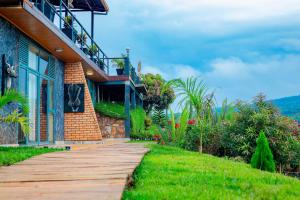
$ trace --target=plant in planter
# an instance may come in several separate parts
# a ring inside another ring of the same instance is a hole
[[[114,68],[115,67],[116,67],[117,75],[123,75],[125,66],[125,63],[123,57],[124,59],[125,57],[125,55],[122,55],[123,58],[120,59],[114,59],[112,60]]]
[[[97,55],[97,54],[99,50],[99,49],[96,44],[94,44],[89,47],[89,52],[92,60],[96,63],[97,63],[97,58],[94,57]]]
[[[78,34],[76,39],[78,44],[79,44],[81,48],[85,54],[88,54],[89,50],[86,46],[87,37],[86,33],[82,33]]]
[[[65,34],[66,35],[74,42],[75,42],[77,37],[76,38],[77,32],[74,28],[73,30],[73,21],[74,21],[72,16],[71,15],[67,15],[64,19],[64,28],[62,28],[62,30]]]

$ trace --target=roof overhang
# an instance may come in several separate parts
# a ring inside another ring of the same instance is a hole
[[[74,0],[72,1],[73,9],[77,9],[89,11],[104,12],[108,12],[109,10],[109,9],[108,5],[105,0]],[[50,0],[51,3],[58,6],[60,5],[60,0]],[[66,0],[62,0],[66,3],[68,1]]]

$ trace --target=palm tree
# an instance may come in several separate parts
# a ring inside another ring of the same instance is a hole
[[[190,77],[185,80],[179,79],[171,80],[172,84],[175,88],[177,95],[180,99],[179,106],[184,107],[189,107],[190,118],[195,116],[197,120],[197,124],[200,129],[200,139],[199,152],[202,153],[202,143],[203,134],[204,130],[209,123],[213,120],[214,94],[208,94],[208,89],[203,80],[200,80],[199,77]]]
[[[21,128],[25,135],[28,135],[30,131],[29,124],[29,120],[27,116],[29,112],[29,108],[27,98],[18,92],[14,90],[8,90],[3,94],[5,95],[0,95],[0,110],[2,110],[3,111],[1,116],[0,117],[0,122],[5,123],[16,123],[20,124]],[[7,113],[2,109],[11,102],[14,102],[19,104],[20,106],[20,110],[22,110],[22,113],[19,112],[19,108],[10,113]]]

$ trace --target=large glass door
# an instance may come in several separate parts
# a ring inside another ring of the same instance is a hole
[[[46,144],[54,142],[54,98],[54,79],[48,76],[49,66],[49,55],[33,46],[30,46],[28,56],[28,66],[20,66],[19,73],[21,78],[19,83],[19,87],[20,91],[26,95],[28,99],[30,111],[28,116],[30,124],[30,131],[29,135],[26,140],[28,144]],[[19,141],[22,142],[22,137],[25,134],[19,133]]]
[[[28,96],[29,108],[30,112],[29,113],[30,131],[28,139],[29,139],[29,142],[33,143],[38,142],[38,134],[38,116],[39,112],[38,111],[38,100],[37,95],[38,97],[37,91],[38,93],[37,84],[37,76],[33,74],[30,73],[29,75],[28,84]]]

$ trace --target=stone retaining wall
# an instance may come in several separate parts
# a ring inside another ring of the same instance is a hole
[[[125,120],[112,118],[110,117],[104,116],[98,113],[96,114],[97,116],[98,122],[102,135],[103,138],[125,138]]]

